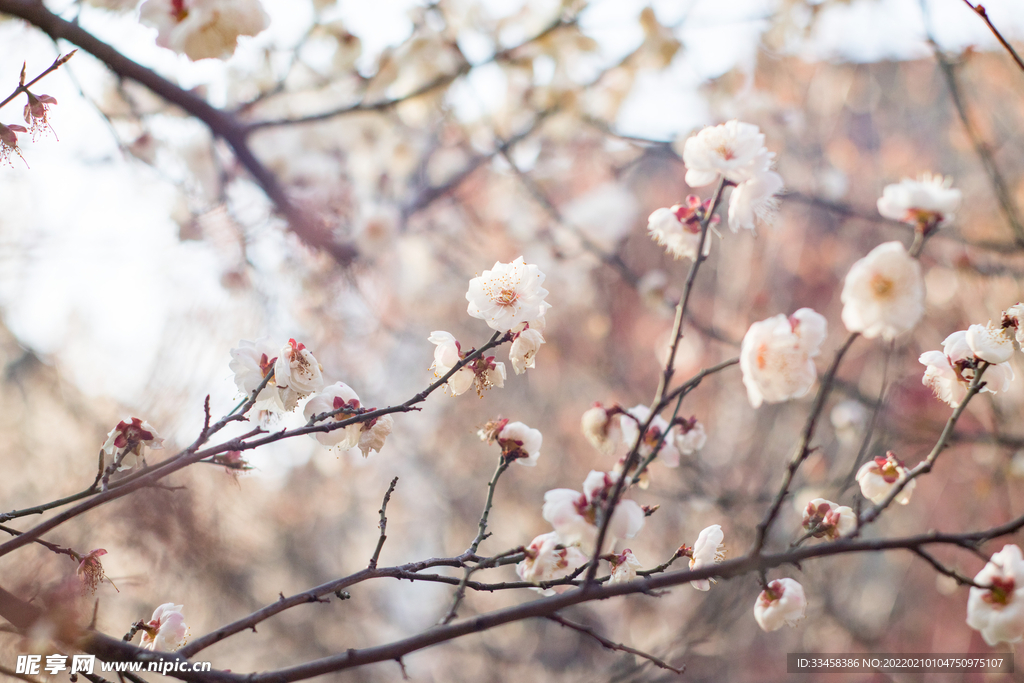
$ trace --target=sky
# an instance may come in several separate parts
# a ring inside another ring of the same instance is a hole
[[[208,242],[181,242],[172,214],[179,210],[173,166],[160,172],[122,155],[108,125],[78,88],[98,100],[111,81],[102,66],[86,55],[78,55],[66,71],[47,77],[40,90],[58,98],[52,121],[61,141],[48,137],[22,145],[31,169],[15,158],[13,167],[0,167],[0,303],[5,322],[25,345],[59,368],[63,376],[88,394],[110,396],[130,407],[144,402],[162,336],[173,333],[191,315],[223,316],[224,339],[301,336],[285,310],[259,322],[269,329],[252,329],[254,317],[231,311],[238,303],[219,281],[224,255]],[[663,73],[643,75],[624,106],[617,124],[620,133],[669,140],[712,122],[698,89],[702,83],[735,67],[752,70],[757,56],[758,37],[776,3],[770,0],[657,0],[651,4],[663,23],[674,26],[686,49]],[[224,63],[209,59],[196,63],[155,45],[155,31],[140,25],[133,14],[119,16],[87,8],[82,25],[138,61],[176,79],[184,88],[203,86],[214,104],[224,103],[229,76],[255,62],[261,46],[291,46],[301,37],[313,15],[311,6],[296,0],[264,0],[272,28],[253,39],[244,39],[236,56]],[[919,0],[858,0],[824,11],[811,38],[790,49],[808,60],[855,61],[922,58],[929,54]],[[364,51],[359,67],[367,70],[380,51],[405,39],[411,31],[408,0],[381,0],[372,3],[343,1],[331,12],[362,40]],[[636,18],[646,2],[598,0],[581,17],[581,29],[601,44],[596,66],[615,63],[643,39]],[[931,0],[927,3],[938,42],[949,49],[999,49],[985,26],[958,0]],[[16,22],[0,23],[0,83],[15,83],[23,59],[35,73],[53,61],[55,48],[48,39]],[[481,66],[467,77],[465,86],[453,90],[455,112],[466,117],[481,115],[495,94],[493,67]],[[993,0],[985,4],[993,21],[1010,36],[1024,36],[1024,4],[1016,0]],[[283,269],[281,237],[268,230],[254,245],[252,257],[269,278]],[[203,138],[196,123],[170,117],[154,124],[165,136],[186,142]],[[228,402],[235,394],[223,348],[223,370],[210,369],[218,384],[198,390]],[[243,185],[237,188],[253,211],[268,211],[260,194]],[[524,3],[492,0],[484,6],[495,15],[511,13]],[[483,60],[492,47],[467,37],[466,46]],[[11,124],[20,118],[20,104],[0,111],[0,120]],[[72,6],[70,0],[50,7]]]

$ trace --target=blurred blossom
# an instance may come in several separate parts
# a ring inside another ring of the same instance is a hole
[[[817,374],[813,359],[820,354],[820,348],[827,334],[827,321],[823,316],[809,308],[801,308],[790,316],[783,314],[752,324],[744,337],[740,354],[740,365],[750,404],[757,409],[763,402],[776,403],[800,397],[806,394],[814,384]]]
[[[868,339],[880,337],[889,342],[898,335],[913,328],[924,314],[924,286],[919,262],[910,256],[900,242],[888,242],[875,247],[869,254],[854,264],[846,277],[841,295],[843,306],[842,319],[849,332],[858,332]]]
[[[836,404],[830,412],[830,419],[838,440],[843,444],[848,446],[856,442],[860,431],[866,424],[870,416],[870,412],[863,404],[856,400],[850,399]]]
[[[784,626],[795,626],[806,616],[806,600],[803,588],[797,581],[789,578],[783,578],[770,582],[767,588],[760,593],[754,607],[754,616],[759,626],[766,632],[776,631]]]
[[[952,178],[924,173],[917,180],[903,179],[900,183],[886,186],[877,203],[879,213],[884,217],[915,225],[926,233],[935,228],[943,227],[952,222],[961,203],[962,197],[960,190],[952,188]]]
[[[1015,643],[1024,639],[1024,558],[1018,545],[1005,545],[1002,550],[992,555],[988,563],[974,578],[974,582],[987,588],[971,586],[967,608],[967,625],[979,631],[987,644],[992,647],[1002,642]]]
[[[157,44],[185,55],[193,61],[208,58],[226,59],[234,53],[239,36],[255,36],[268,27],[269,19],[258,0],[146,0],[140,8],[140,22],[158,30]]]
[[[611,568],[611,572],[609,583],[613,584],[625,583],[636,579],[637,575],[637,570],[643,568],[641,563],[630,549],[625,549],[610,560]]]

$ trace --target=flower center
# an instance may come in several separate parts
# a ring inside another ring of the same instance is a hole
[[[997,577],[992,579],[992,587],[988,594],[982,598],[987,602],[1002,605],[1007,605],[1012,597],[1015,587],[1015,583],[1013,579],[1002,579]]]
[[[717,153],[722,159],[727,161],[735,158],[735,155],[732,149],[727,145],[723,143],[715,149]]]
[[[894,283],[893,280],[879,273],[876,273],[871,276],[870,285],[875,295],[880,298],[887,297],[892,291],[894,287]]]
[[[493,301],[498,305],[504,307],[511,307],[516,303],[519,297],[519,293],[513,288],[508,288],[500,290],[493,298]]]

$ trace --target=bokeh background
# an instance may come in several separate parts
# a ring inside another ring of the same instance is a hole
[[[175,490],[147,490],[82,516],[47,537],[81,552],[103,547],[109,583],[98,591],[97,627],[117,637],[163,602],[183,603],[194,636],[203,634],[277,599],[361,569],[376,545],[379,499],[396,475],[382,564],[459,554],[470,544],[498,453],[475,435],[484,422],[501,415],[542,430],[545,443],[536,469],[513,467],[500,482],[484,552],[505,551],[549,530],[539,511],[546,489],[579,487],[588,471],[614,466],[579,434],[579,416],[594,402],[649,403],[688,263],[673,262],[645,234],[647,214],[691,194],[677,149],[699,127],[737,118],[760,125],[788,188],[775,224],[753,235],[724,233],[700,273],[677,366],[680,379],[734,355],[749,323],[810,305],[831,323],[820,371],[844,338],[838,296],[848,267],[881,241],[911,241],[909,228],[879,218],[874,203],[885,185],[927,171],[952,175],[965,200],[955,224],[930,240],[923,254],[929,308],[923,323],[892,345],[859,340],[845,359],[832,400],[854,423],[825,420],[770,545],[780,549],[796,538],[803,503],[819,495],[851,506],[860,495],[849,476],[864,459],[891,450],[913,464],[929,451],[950,411],[920,384],[919,353],[1022,300],[1024,180],[1024,76],[962,0],[756,0],[660,2],[348,2],[264,0],[272,26],[226,60],[192,62],[158,46],[130,2],[52,2],[48,5],[128,55],[246,121],[290,119],[389,99],[393,105],[260,129],[251,144],[338,249],[313,250],[294,234],[223,145],[200,123],[82,52],[38,89],[58,98],[50,119],[57,135],[21,145],[28,163],[0,168],[0,498],[4,512],[75,493],[93,481],[98,448],[116,421],[135,414],[157,426],[172,450],[190,443],[201,424],[204,396],[223,414],[237,401],[227,353],[240,339],[296,337],[315,353],[329,382],[343,380],[373,407],[403,402],[431,381],[431,330],[449,330],[467,347],[485,342],[491,330],[465,313],[467,280],[495,263],[523,256],[546,272],[551,310],[536,368],[482,397],[433,395],[420,412],[402,415],[380,454],[332,453],[303,438],[253,452],[247,475],[199,464],[169,479]],[[772,574],[800,579],[810,600],[802,626],[764,635],[752,619],[755,577],[580,607],[566,614],[612,638],[686,665],[688,681],[786,681],[786,652],[992,652],[964,623],[967,593],[908,552],[825,559]],[[683,406],[707,426],[707,447],[671,471],[655,464],[650,488],[632,497],[660,508],[629,546],[647,567],[660,563],[709,524],[722,524],[731,557],[747,549],[796,441],[811,398],[751,410],[736,367],[705,380]],[[957,443],[918,486],[910,506],[889,510],[868,536],[982,529],[1021,514],[1024,391],[1019,380],[1009,393],[975,399],[958,427]],[[451,588],[382,579],[353,587],[350,600],[298,607],[203,652],[219,669],[265,670],[419,633],[444,616]],[[529,620],[407,656],[407,672],[415,681],[675,679],[546,621]],[[13,88],[23,60],[32,74],[67,50],[23,23],[0,15],[0,83]],[[0,560],[4,587],[39,597],[76,568],[69,559],[28,547]],[[1013,0],[987,4],[992,21],[1011,39],[1024,33],[1024,8]],[[533,592],[470,594],[463,615],[533,599]],[[324,680],[391,681],[402,675],[396,664],[379,664]],[[972,576],[983,562],[966,552],[936,551],[938,558]],[[0,662],[11,664],[25,641],[0,633]],[[861,443],[884,384],[887,388],[871,440]],[[917,680],[880,674],[835,676],[828,680]],[[4,123],[19,120],[18,102],[0,112]],[[494,581],[515,579],[508,567],[490,572]]]

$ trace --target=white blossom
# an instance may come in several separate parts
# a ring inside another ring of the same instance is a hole
[[[182,613],[183,605],[175,605],[171,603],[165,603],[156,608],[150,621],[142,627],[141,648],[158,651],[172,651],[176,650],[184,645],[189,630]]]
[[[522,465],[535,466],[539,458],[543,440],[542,434],[539,430],[532,428],[521,422],[509,422],[506,418],[489,423],[478,432],[481,438],[489,442],[496,442],[501,448],[503,458],[509,462],[516,462]]]
[[[268,27],[269,19],[258,0],[146,0],[140,8],[140,20],[143,24],[158,29],[157,44],[182,54],[194,61],[207,58],[227,59],[235,52],[238,36],[255,36]]]
[[[339,422],[352,418],[360,407],[360,401],[357,395],[349,386],[342,382],[338,382],[325,388],[309,400],[304,407],[303,414],[308,422],[313,416],[345,408],[350,409],[326,419],[330,421]],[[331,431],[321,432],[311,432],[310,436],[324,446],[345,450],[352,448],[360,444],[363,428],[362,423],[354,423]]]
[[[393,418],[390,414],[386,414],[364,423],[361,423],[361,430],[359,438],[358,446],[364,457],[368,457],[370,450],[379,452],[383,446],[387,437],[391,434],[394,424]]]
[[[742,183],[757,174],[768,170],[774,155],[768,152],[764,145],[764,136],[756,125],[733,120],[719,126],[707,127],[685,141],[683,149],[683,160],[687,170],[685,181],[690,187],[701,187],[713,183],[721,176],[734,183]]]
[[[978,359],[968,340],[969,336],[968,331],[958,331],[948,336],[943,343],[943,350],[925,352],[919,358],[919,362],[927,367],[921,382],[932,389],[936,396],[954,408],[962,402],[975,375]],[[1008,390],[1014,377],[1012,368],[1007,361],[991,365],[985,371],[982,392],[996,393]],[[983,352],[988,353],[989,349],[983,348]]]
[[[661,415],[656,415],[651,421],[640,443],[639,454],[642,460],[652,454],[659,441],[665,435],[657,457],[659,462],[670,468],[678,467],[680,459],[680,453],[676,446],[676,440],[670,430],[668,422]],[[625,411],[627,415],[623,415],[620,419],[622,441],[628,448],[632,448],[637,440],[640,426],[650,417],[650,411],[647,406],[640,404]]]
[[[806,394],[814,384],[817,374],[813,359],[820,354],[820,347],[827,334],[827,322],[825,318],[810,308],[802,308],[790,316],[780,315],[752,324],[742,342],[740,356],[740,367],[751,405],[757,409],[763,402],[776,403],[800,397]]]
[[[275,379],[281,402],[286,410],[294,410],[299,400],[321,390],[325,386],[320,365],[310,351],[301,343],[289,338],[289,343],[280,350],[274,367]]]
[[[700,198],[689,196],[686,205],[675,205],[670,208],[659,208],[648,217],[648,233],[658,244],[665,247],[667,252],[676,259],[685,258],[696,260],[700,246],[701,236],[700,216],[697,211],[701,206]],[[710,246],[709,238],[705,245],[705,254]]]
[[[711,565],[720,563],[725,558],[723,545],[724,535],[721,526],[716,524],[702,530],[690,553],[689,569],[694,570]],[[697,590],[708,591],[711,583],[715,583],[714,579],[701,579],[689,582],[691,586]]]
[[[545,300],[548,291],[542,287],[545,276],[536,265],[525,264],[522,256],[507,265],[496,261],[493,268],[472,279],[466,295],[469,315],[484,320],[492,329],[503,332],[509,331],[521,323],[535,320],[543,317],[550,306]]]
[[[533,327],[529,327],[516,334],[510,348],[510,361],[514,370],[517,375],[525,373],[526,368],[535,368],[535,355],[545,340],[541,332]]]
[[[506,376],[504,363],[495,361],[494,355],[477,358],[461,368],[447,380],[447,388],[453,396],[458,396],[475,386],[478,394],[482,396],[484,390],[494,387],[503,387]],[[432,368],[435,378],[441,378],[456,366],[463,357],[460,344],[450,333],[443,331],[434,331],[428,339],[436,346]]]
[[[769,225],[773,222],[778,205],[777,195],[785,186],[780,174],[766,170],[756,174],[733,189],[730,198],[728,212],[728,224],[733,233],[745,228],[755,232],[757,221]]]
[[[1018,344],[1024,343],[1024,325],[1021,324],[1024,319],[1024,303],[1018,303],[1007,309],[1003,314],[1002,323],[1005,328],[1013,328],[1015,332],[1015,338]]]
[[[677,424],[673,426],[672,432],[676,449],[683,455],[689,455],[702,449],[706,443],[707,437],[704,426],[694,417],[689,420],[677,421]]]
[[[806,598],[803,588],[799,582],[789,578],[782,578],[768,583],[768,588],[760,593],[754,607],[754,617],[761,629],[767,632],[775,631],[786,625],[795,627],[806,615]]]
[[[1016,643],[1024,639],[1024,558],[1018,545],[1005,545],[1002,550],[994,554],[986,565],[974,578],[975,583],[989,588],[972,587],[969,594],[966,623],[971,628],[980,631],[988,646],[994,646],[1001,642]]]
[[[120,454],[125,453],[118,468],[119,471],[127,470],[138,465],[144,458],[144,446],[153,450],[162,449],[164,440],[149,423],[136,417],[119,422],[108,434],[102,449],[106,461],[112,463]]]
[[[599,532],[598,519],[618,477],[614,472],[610,473],[591,471],[584,483],[584,493],[567,489],[556,489],[547,492],[544,497],[543,516],[554,528],[563,545],[578,545],[587,553],[592,552]],[[613,546],[617,539],[633,538],[644,525],[645,517],[643,510],[635,501],[620,499],[609,523],[603,550]]]
[[[863,495],[875,504],[881,503],[889,494],[892,489],[907,478],[908,470],[890,450],[885,457],[878,456],[867,462],[859,468],[856,478]],[[909,481],[894,500],[903,505],[908,504],[917,482],[913,479]]]
[[[822,498],[817,498],[810,501],[805,509],[802,527],[816,538],[827,537],[830,541],[846,535],[857,527],[857,517],[851,507],[841,506]]]
[[[1010,359],[1014,350],[1012,338],[1005,328],[994,324],[990,321],[987,325],[974,324],[969,327],[966,333],[966,341],[976,358],[992,364],[1004,363]]]
[[[609,584],[614,584],[625,583],[636,579],[638,569],[642,569],[642,565],[630,549],[626,549],[614,557],[610,562],[611,566],[611,574],[609,580]]]
[[[916,180],[905,178],[899,183],[886,186],[883,191],[883,195],[877,202],[879,213],[884,217],[920,226],[926,230],[947,225],[954,219],[954,214],[959,208],[962,198],[961,192],[957,189],[952,188],[952,178],[924,173]]]
[[[865,425],[869,416],[869,412],[865,406],[858,401],[851,399],[836,404],[830,412],[830,419],[837,437],[842,444],[849,444],[854,442],[860,429]]]
[[[230,350],[231,360],[228,367],[234,374],[235,383],[241,393],[249,397],[258,388],[268,374],[273,373],[280,349],[269,337],[262,337],[255,341],[241,340],[238,346]],[[284,406],[276,386],[276,380],[272,378],[260,392],[254,405],[254,410],[265,410],[284,411]]]
[[[852,266],[846,277],[840,300],[844,305],[841,317],[848,331],[860,333],[867,338],[882,337],[886,342],[913,328],[922,317],[924,310],[924,286],[919,262],[910,256],[900,242],[890,242],[879,245]]]
[[[583,413],[581,420],[581,429],[584,435],[591,444],[602,453],[611,454],[615,449],[617,444],[621,439],[621,431],[619,415],[620,410],[617,406],[608,411],[599,403]]]
[[[589,558],[577,546],[566,546],[562,544],[556,532],[550,532],[535,538],[525,550],[525,559],[516,565],[516,572],[522,580],[536,584],[552,581],[564,577],[587,562]],[[554,594],[554,589],[541,590],[544,595]]]

